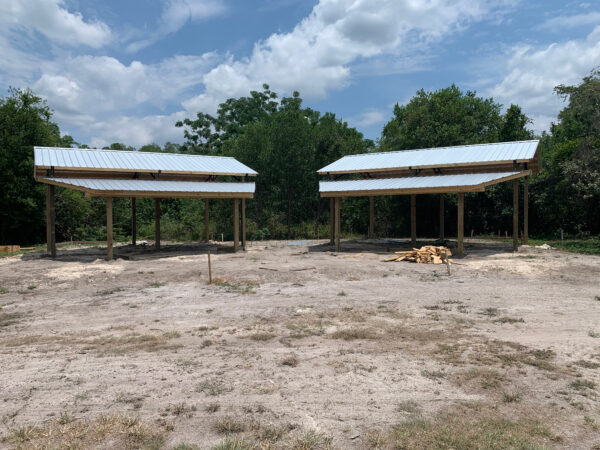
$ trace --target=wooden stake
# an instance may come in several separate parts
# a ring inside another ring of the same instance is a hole
[[[444,240],[444,215],[445,211],[444,200],[444,194],[440,194],[439,211],[439,223],[440,237],[439,235],[440,240]]]
[[[47,236],[47,251],[53,260],[56,256],[56,245],[55,222],[55,186],[46,184],[46,214]]]
[[[160,218],[161,214],[160,207],[160,200],[159,198],[155,198],[155,247],[158,251],[159,250],[161,245],[160,242]]]
[[[242,228],[242,247],[243,251],[246,251],[246,208],[245,199],[241,199],[242,220],[241,226]]]
[[[411,222],[411,242],[414,247],[415,247],[417,238],[416,237],[417,233],[416,226],[416,196],[417,195],[413,194],[410,196],[410,200]]]
[[[372,239],[374,236],[375,217],[374,197],[370,195],[369,200],[369,223],[368,238]]]
[[[205,223],[205,242],[209,243],[209,199],[205,199],[204,221]]]
[[[209,284],[212,284],[212,277],[211,260],[211,254],[209,249],[208,252],[208,262],[209,280]]]
[[[106,206],[107,228],[107,259],[112,261],[113,257],[113,201],[112,197],[106,197]]]
[[[524,219],[523,234],[523,244],[528,245],[528,227],[529,223],[528,218],[528,210],[529,196],[528,194],[529,178],[527,175],[524,179],[524,191],[523,214]]]
[[[335,251],[340,253],[341,249],[341,210],[341,198],[337,197],[335,200],[335,239]]]
[[[457,243],[458,241],[457,248],[457,256],[463,256],[464,252],[464,193],[458,193],[458,228]]]
[[[235,198],[233,201],[234,205],[234,215],[233,219],[234,223],[233,242],[233,248],[236,253],[239,249],[239,199]]]
[[[513,182],[513,251],[516,252],[518,251],[518,229],[519,220],[518,222],[519,212],[519,179],[514,179]]]
[[[132,246],[136,246],[137,229],[136,218],[136,198],[132,196],[131,200],[132,214]]]

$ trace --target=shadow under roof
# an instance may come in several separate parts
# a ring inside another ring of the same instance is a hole
[[[103,172],[144,172],[172,174],[215,175],[246,176],[256,176],[257,172],[232,157],[162,153],[110,150],[43,147],[34,147],[35,169],[52,169],[78,171]]]
[[[469,145],[424,149],[348,155],[318,170],[318,174],[335,174],[369,172],[380,172],[396,170],[455,167],[468,167],[497,164],[524,163],[534,162],[539,141],[535,140],[524,141]]]

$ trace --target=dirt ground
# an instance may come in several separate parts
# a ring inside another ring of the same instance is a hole
[[[126,445],[156,448],[204,448],[258,442],[265,448],[399,448],[420,442],[442,447],[472,436],[490,435],[485,442],[517,447],[522,443],[551,448],[595,448],[600,442],[600,257],[523,247],[514,255],[505,244],[470,243],[449,276],[445,266],[382,261],[387,253],[403,247],[399,241],[356,241],[343,243],[344,251],[336,255],[325,241],[287,242],[254,242],[245,252],[234,254],[221,245],[172,245],[161,253],[117,247],[117,261],[104,261],[104,248],[63,248],[54,262],[39,253],[0,258],[0,448],[31,447],[80,439],[104,419],[102,433],[108,433],[107,417],[119,418],[115,433],[130,430],[134,419],[137,433]],[[112,447],[118,437],[104,436],[97,441],[77,441],[83,446]],[[212,273],[218,282],[209,286],[206,249],[212,251]]]

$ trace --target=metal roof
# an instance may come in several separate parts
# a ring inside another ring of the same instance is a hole
[[[152,172],[194,174],[227,175],[243,176],[248,175],[257,176],[257,172],[231,157],[161,153],[129,151],[43,147],[34,147],[35,168],[56,168],[105,171],[130,172]]]
[[[469,192],[483,191],[486,186],[528,175],[530,171],[518,172],[481,173],[450,175],[391,178],[382,178],[355,180],[333,181],[319,181],[319,191],[323,194],[333,194],[324,196],[351,196],[363,194],[368,195],[388,195],[408,193],[415,191],[436,193]]]
[[[145,193],[149,196],[155,196],[159,197],[161,193],[180,194],[184,196],[195,196],[199,197],[218,196],[228,197],[243,196],[247,197],[254,195],[255,187],[255,182],[209,182],[187,181],[163,181],[128,179],[95,179],[87,178],[83,179],[71,178],[39,178],[39,182],[62,186],[84,191],[92,195],[110,196],[111,192],[117,196],[133,196],[137,193]]]
[[[407,169],[434,168],[466,165],[477,165],[502,162],[528,162],[534,158],[539,141],[535,140],[513,142],[469,145],[412,150],[361,154],[345,156],[317,171],[321,174],[332,173],[346,173],[376,171],[395,169]]]

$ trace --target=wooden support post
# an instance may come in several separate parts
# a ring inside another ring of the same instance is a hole
[[[160,233],[160,221],[161,215],[160,204],[160,200],[159,198],[155,198],[155,247],[158,251],[160,248],[160,238],[161,240]]]
[[[463,256],[464,252],[464,193],[458,193],[458,222],[457,245],[457,256]]]
[[[330,244],[333,245],[335,244],[335,200],[334,198],[330,198],[330,209],[329,207],[330,215]]]
[[[444,235],[444,215],[445,211],[444,200],[444,194],[440,194],[439,215],[439,236],[440,240],[444,240],[445,236]]]
[[[513,251],[518,252],[518,230],[519,230],[518,226],[519,220],[518,222],[519,212],[519,179],[515,179],[513,182]]]
[[[234,210],[233,219],[234,223],[233,238],[233,248],[236,253],[239,249],[239,199],[235,198],[233,201],[234,205]]]
[[[113,257],[113,197],[106,197],[106,207],[107,229],[107,259],[112,261]]]
[[[209,223],[209,199],[205,199],[204,211],[204,215],[205,237],[205,242],[208,243],[209,241],[209,234],[210,230]]]
[[[416,246],[417,235],[416,224],[416,195],[412,194],[410,197],[411,219],[411,245]]]
[[[336,197],[334,201],[335,217],[335,251],[340,253],[341,249],[341,197]]]
[[[132,214],[132,246],[136,246],[137,229],[136,216],[136,198],[132,196],[131,200]]]
[[[528,245],[528,192],[529,178],[527,175],[524,179],[524,193],[523,214],[524,218],[523,237],[523,244]]]
[[[370,205],[369,214],[369,223],[368,238],[372,239],[374,236],[375,218],[374,197],[370,195],[369,200]]]
[[[241,241],[242,239],[242,247],[243,251],[246,251],[246,206],[245,199],[241,199],[241,216],[242,214],[241,225],[242,229],[241,232],[242,236]]]
[[[47,251],[51,258],[56,258],[56,245],[55,222],[55,186],[46,184],[46,215],[47,237]]]

